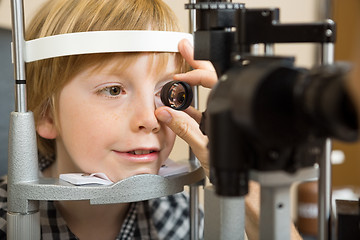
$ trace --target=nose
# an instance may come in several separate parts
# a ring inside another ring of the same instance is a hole
[[[132,110],[131,108],[132,114],[131,123],[131,128],[135,131],[143,131],[149,133],[151,132],[156,133],[160,130],[161,127],[155,115],[155,109],[154,96],[152,95],[148,97],[140,96],[139,95],[136,101],[136,104],[132,105]]]

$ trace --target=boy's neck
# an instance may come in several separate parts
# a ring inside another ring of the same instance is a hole
[[[80,239],[115,239],[119,233],[129,209],[129,203],[100,205],[90,205],[90,201],[57,201],[55,205],[71,231]],[[59,166],[58,160],[54,162],[54,163],[42,172],[43,176],[57,178],[62,171],[63,166]]]
[[[60,201],[55,204],[56,207],[61,214],[70,230],[80,239],[115,239],[119,233],[128,212],[129,207],[128,203],[121,204],[101,205],[90,205],[89,201]]]

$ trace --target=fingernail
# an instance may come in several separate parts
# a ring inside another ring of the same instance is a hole
[[[166,110],[163,110],[159,112],[158,111],[157,116],[158,120],[163,121],[161,122],[167,123],[171,122],[172,118],[171,114]]]

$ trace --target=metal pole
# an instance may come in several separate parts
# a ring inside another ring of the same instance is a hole
[[[197,184],[190,186],[190,228],[191,240],[198,240],[199,238],[199,188]],[[193,35],[196,30],[196,11],[195,9],[191,9],[189,13],[189,30]],[[193,104],[193,106],[197,109],[199,109],[199,97],[198,88],[197,86],[193,88],[194,99]],[[190,147],[189,149],[190,155],[190,161],[192,161],[198,163],[198,160],[192,151]],[[191,4],[195,4],[197,0],[190,0],[189,3]]]
[[[318,228],[318,240],[326,240],[330,239],[331,233],[331,163],[330,159],[331,149],[331,140],[327,139],[324,147],[325,151],[323,156],[320,161],[319,165],[320,169],[319,180],[319,191],[318,203],[319,207]]]
[[[327,139],[324,147],[325,149],[323,156],[320,160],[319,164],[320,168],[319,183],[318,182],[319,194],[318,203],[319,207],[318,228],[318,240],[326,240],[330,239],[331,235],[331,188],[331,153],[332,147],[331,140]],[[326,43],[322,45],[322,57],[321,61],[323,65],[333,64],[334,60],[334,43]],[[332,32],[327,34],[333,34]]]
[[[220,240],[226,240],[230,239],[235,240],[243,240],[245,237],[245,223],[244,219],[245,213],[245,202],[244,197],[219,197],[220,201],[220,225]]]
[[[23,1],[21,0],[12,0],[11,4],[12,10],[12,26],[13,50],[14,72],[15,82],[16,86],[15,91],[15,111],[20,112],[27,112],[26,91],[26,75],[24,55],[25,49],[24,24]]]
[[[190,9],[189,20],[189,32],[193,34],[196,30],[196,10],[194,9]],[[195,4],[196,2],[196,0],[190,0],[189,3],[191,4]]]
[[[322,44],[322,56],[321,63],[324,65],[329,65],[334,63],[334,54],[335,50],[334,43],[326,43]],[[330,36],[330,35],[335,34],[335,33],[328,29],[326,33],[326,34]],[[335,23],[331,20],[327,20],[328,22],[333,23]]]
[[[205,213],[206,211],[204,239],[209,240],[244,240],[245,238],[245,198],[240,196],[229,197],[223,196],[218,196],[215,192],[214,185],[205,187],[204,191],[205,195]]]
[[[319,208],[318,216],[318,240],[326,240],[331,239],[331,188],[331,161],[330,157],[331,153],[331,140],[327,138],[325,145],[325,152],[322,158],[319,163],[320,169],[318,192],[319,192],[318,204]],[[334,60],[334,43],[326,43],[321,46],[321,65],[333,64]],[[320,20],[324,20],[330,22],[334,24],[335,23],[331,20],[332,16],[332,0],[320,0],[319,5],[319,10]],[[331,32],[331,30],[327,30],[326,35],[330,36],[335,33]]]
[[[199,187],[195,185],[196,186],[190,186],[190,221],[191,239],[194,240],[198,240],[199,238]]]
[[[322,20],[327,19],[331,19],[332,17],[332,13],[333,1],[331,0],[320,0],[319,3],[319,14],[321,18],[319,19]]]
[[[291,239],[291,221],[290,198],[290,185],[285,185],[283,186],[261,186],[261,202],[260,225],[260,240]]]

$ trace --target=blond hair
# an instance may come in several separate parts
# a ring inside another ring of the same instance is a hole
[[[175,16],[169,7],[160,0],[49,0],[39,11],[27,28],[26,35],[27,40],[60,34],[78,32],[113,30],[143,30],[180,31]],[[114,57],[114,55],[123,55],[126,65],[135,60],[138,54],[133,53],[77,55],[41,60],[27,64],[27,79],[28,107],[34,114],[35,122],[37,123],[46,116],[51,116],[55,122],[57,118],[57,103],[60,92],[66,83],[73,77],[81,71],[92,66],[102,65]],[[51,155],[56,153],[55,144],[54,140],[46,139],[38,136],[38,148],[40,153],[46,156]],[[184,71],[184,63],[180,55],[176,54],[176,60],[179,67],[179,71]],[[170,53],[152,53],[160,55],[163,63],[167,62],[167,58]]]

